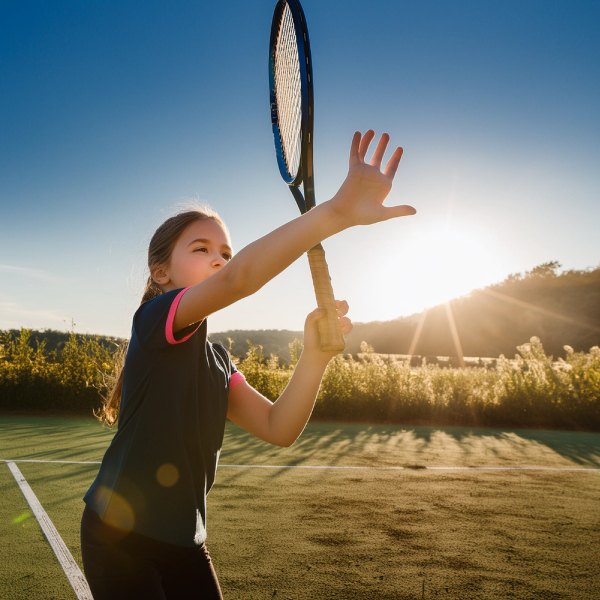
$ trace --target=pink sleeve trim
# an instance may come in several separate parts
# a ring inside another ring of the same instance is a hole
[[[182,343],[191,337],[197,330],[200,326],[201,322],[190,334],[179,340],[175,340],[174,335],[173,328],[174,320],[177,308],[181,299],[183,295],[191,286],[189,286],[181,291],[175,298],[172,303],[169,312],[166,324],[166,338],[169,343],[172,344]]]
[[[235,372],[231,375],[230,380],[230,384],[229,389],[230,389],[241,383],[246,380],[243,374],[239,372]]]

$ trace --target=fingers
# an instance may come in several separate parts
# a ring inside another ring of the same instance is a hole
[[[386,132],[381,137],[372,158],[370,162],[371,165],[379,169],[381,168],[381,164],[387,145],[389,141],[390,137]]]
[[[362,137],[359,131],[355,132],[352,141],[350,155],[350,164],[360,161],[364,162],[369,146],[375,136],[374,130],[370,129]],[[383,133],[380,139],[370,162],[370,165],[380,169],[385,152],[390,139],[389,133]],[[398,146],[388,162],[385,169],[384,174],[391,179],[393,179],[398,168],[399,163],[403,153],[403,149]]]
[[[350,155],[350,163],[351,165],[355,162],[359,160],[359,146],[361,138],[361,134],[358,130],[354,134],[351,144]]]
[[[345,317],[349,309],[349,304],[344,300],[340,301],[335,299],[337,311],[339,317],[338,321],[340,325],[341,332],[345,334],[349,333],[353,329],[353,325],[348,317]]]
[[[339,300],[335,300],[338,316],[343,316],[348,313],[349,307],[348,302],[344,300],[340,301]]]
[[[316,321],[326,316],[327,312],[328,311],[324,308],[317,308],[308,314],[307,319],[308,320],[312,321]]]
[[[393,180],[397,170],[403,153],[403,147],[398,147],[393,154],[387,164],[384,173],[386,176]]]
[[[409,205],[398,205],[400,206],[388,207],[383,207],[386,212],[386,216],[385,220],[390,220],[388,219],[404,216],[408,216],[413,215],[417,212],[415,208]]]
[[[375,133],[372,129],[367,131],[360,142],[358,153],[360,160],[364,161],[368,148],[375,135]]]
[[[337,307],[338,321],[342,334],[346,334],[353,330],[353,325],[350,319],[344,315],[348,312],[349,307],[347,301],[343,300],[344,301],[335,300],[336,306]],[[307,315],[307,322],[315,322],[326,316],[327,312],[325,308],[317,308]]]
[[[348,313],[349,307],[347,300],[335,300],[337,316],[342,317]],[[307,315],[313,320],[317,320],[323,317],[327,314],[327,310],[324,308],[317,308]]]
[[[353,324],[352,323],[348,317],[341,317],[339,320],[340,328],[342,333],[345,334],[349,333],[353,328]]]

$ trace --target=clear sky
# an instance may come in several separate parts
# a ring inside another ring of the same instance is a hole
[[[73,318],[76,331],[128,337],[145,281],[147,244],[156,227],[188,197],[209,202],[228,223],[235,251],[300,214],[276,166],[268,102],[268,43],[274,0],[213,2],[133,0],[117,1],[0,0],[0,329],[25,327],[67,330]],[[405,1],[303,0],[312,46],[315,88],[315,185],[318,203],[330,198],[345,178],[350,141],[355,130],[390,133],[390,146],[403,145],[405,153],[386,204],[412,204],[418,215],[345,231],[324,242],[337,299],[347,299],[353,321],[384,320],[410,314],[553,259],[570,268],[596,267],[600,262],[600,62],[600,3],[550,0]],[[302,329],[306,314],[316,306],[307,260],[303,257],[260,291],[209,318],[209,333],[231,329]]]

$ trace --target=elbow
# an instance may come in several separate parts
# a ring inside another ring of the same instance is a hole
[[[236,263],[235,261],[236,257],[226,266],[232,268],[228,275],[231,279],[231,285],[239,299],[252,295],[258,291],[264,286],[266,282],[264,282],[259,285],[256,278],[250,276],[250,269],[245,258]]]
[[[283,437],[271,434],[268,438],[263,438],[271,444],[278,447],[287,448],[293,445],[296,439],[285,438]]]
[[[236,265],[232,262],[227,265],[229,271],[227,274],[230,288],[235,296],[238,300],[254,293],[250,289],[250,288],[246,271],[243,267]]]
[[[295,442],[297,438],[296,439],[290,440],[280,440],[275,443],[277,446],[285,448],[291,447]]]
[[[274,420],[275,407],[277,406],[277,402],[270,404],[268,411],[266,425],[267,431],[264,439],[273,445],[284,448],[287,448],[294,444],[299,435],[294,436],[294,432],[289,431],[289,428],[283,427]]]

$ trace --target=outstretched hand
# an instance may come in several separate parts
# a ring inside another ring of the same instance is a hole
[[[381,137],[369,164],[365,163],[365,157],[370,144],[375,136],[374,130],[368,130],[363,137],[359,131],[355,132],[351,145],[348,176],[334,197],[329,201],[331,209],[350,226],[371,224],[397,217],[416,214],[416,210],[412,206],[404,205],[389,207],[383,206],[383,202],[392,188],[392,183],[402,156],[403,150],[400,146],[394,151],[383,172],[381,170],[382,160],[390,138],[386,132]]]

